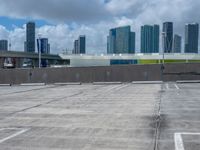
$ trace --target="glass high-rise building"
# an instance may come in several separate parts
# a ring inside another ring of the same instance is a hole
[[[163,40],[163,44],[164,52],[167,53],[172,53],[173,39],[173,23],[171,22],[167,22],[163,23],[163,32],[162,34],[163,38],[162,36]]]
[[[78,40],[76,40],[75,39],[74,44],[73,54],[78,54]]]
[[[37,39],[38,50],[40,48],[42,54],[50,54],[50,44],[48,42],[48,38],[40,38],[42,39]]]
[[[174,35],[173,48],[173,53],[181,53],[181,50],[182,40],[181,36],[180,36],[176,34]]]
[[[26,42],[24,44],[26,45],[24,47],[26,52],[30,52],[34,53],[35,51],[35,23],[33,22],[28,22],[26,25]]]
[[[185,29],[185,53],[198,53],[198,49],[199,33],[199,25],[198,23],[194,23],[192,24],[186,24]]]
[[[135,52],[135,44],[136,36],[135,32],[130,32],[129,43],[129,54],[134,54]]]
[[[116,48],[115,46],[116,53],[128,53],[129,51],[129,46],[130,30],[130,26],[126,26],[128,27],[120,27],[116,29]]]
[[[0,51],[8,51],[8,41],[6,40],[0,40]]]
[[[159,25],[155,25],[153,26],[149,25],[145,25],[141,27],[141,53],[158,53],[159,51],[159,33],[160,33],[159,29]]]
[[[74,45],[73,54],[85,54],[86,52],[86,36],[84,35],[80,35],[77,41],[76,39],[74,42]]]
[[[80,53],[81,54],[85,54],[86,52],[86,39],[85,35],[81,35],[80,37],[79,35],[78,44],[78,50]]]
[[[116,41],[116,29],[111,29],[109,32],[109,36],[107,38],[107,52],[108,54],[112,54],[115,53]]]
[[[120,54],[127,53],[125,54],[135,53],[135,32],[131,32],[131,27],[129,26],[123,26],[125,27],[121,27],[115,28],[110,30],[109,35],[107,39],[107,53],[110,54]]]
[[[40,50],[41,54],[50,54],[50,44],[48,42],[48,38],[39,38],[41,39],[37,39],[37,43],[38,53]],[[41,59],[41,66],[43,67],[47,67],[48,65],[48,60],[44,59]]]
[[[153,53],[159,53],[159,47],[160,39],[159,41],[160,37],[160,26],[158,25],[154,25],[153,28]]]

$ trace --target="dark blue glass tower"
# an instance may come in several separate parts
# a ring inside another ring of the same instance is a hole
[[[173,49],[173,53],[181,53],[181,46],[182,40],[181,36],[180,36],[176,34],[174,36]]]
[[[33,22],[28,22],[26,25],[26,42],[23,44],[25,44],[24,48],[25,46],[25,50],[26,52],[30,52],[34,53],[35,51],[35,23]]]
[[[199,32],[199,24],[197,23],[193,23],[195,24],[187,24],[185,27],[185,53],[198,53],[198,48]]]
[[[164,52],[167,53],[172,53],[173,38],[173,23],[171,22],[167,22],[163,23],[163,36],[162,34],[163,38],[163,44]]]
[[[76,39],[74,42],[74,45],[73,54],[85,54],[86,52],[86,36],[84,35],[80,35],[77,41]]]
[[[125,27],[121,27],[115,28],[110,30],[109,35],[107,39],[107,53],[110,54],[120,54],[127,53],[125,54],[135,53],[135,32],[131,32],[131,27],[129,26],[123,26]]]
[[[149,25],[145,25],[141,27],[141,53],[158,53],[159,51],[159,25],[155,25],[153,26]]]

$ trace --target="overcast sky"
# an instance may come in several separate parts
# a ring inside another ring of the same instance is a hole
[[[37,25],[37,33],[41,33],[43,37],[48,37],[51,45],[51,51],[54,53],[60,53],[64,48],[73,49],[73,41],[80,35],[85,34],[87,39],[87,53],[106,53],[106,39],[109,29],[114,27],[126,25],[131,25],[132,31],[136,31],[136,47],[138,52],[140,45],[140,26],[146,24],[158,24],[162,25],[163,22],[168,21],[174,21],[174,32],[184,36],[184,25],[187,23],[196,22],[200,22],[200,1],[198,0],[124,0],[39,0],[1,0],[0,7],[0,39],[9,39],[12,43],[12,49],[21,51],[24,49],[25,33],[25,23],[30,20],[34,20]]]

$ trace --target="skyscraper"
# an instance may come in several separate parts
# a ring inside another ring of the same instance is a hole
[[[6,40],[0,40],[0,51],[7,51],[8,49],[8,41]]]
[[[40,48],[42,54],[50,54],[50,44],[48,42],[48,38],[40,38],[42,39],[37,39],[37,44],[39,49]]]
[[[159,45],[160,39],[159,41],[160,35],[160,26],[158,25],[154,25],[153,28],[153,53],[159,53]]]
[[[159,51],[159,25],[155,25],[153,26],[149,25],[145,25],[141,27],[141,52],[144,53],[158,53]]]
[[[115,50],[116,48],[116,53],[128,53],[130,48],[129,47],[130,31],[130,26],[126,26],[128,27],[120,27],[116,29],[116,45]]]
[[[164,52],[167,53],[172,53],[173,38],[173,23],[171,22],[167,22],[163,23],[163,36],[162,34],[163,38],[162,36],[163,40],[163,44]]]
[[[26,52],[30,52],[34,53],[35,51],[35,23],[33,22],[28,22],[26,25],[26,42],[23,44],[25,44],[24,47]]]
[[[110,30],[109,35],[107,39],[108,44],[107,45],[107,52],[108,54],[117,53],[115,54],[124,53],[135,53],[135,32],[131,32],[131,27],[129,26],[123,26],[125,27],[121,27],[115,28]]]
[[[129,52],[130,54],[134,54],[135,52],[135,42],[136,36],[135,32],[130,32],[129,45]]]
[[[76,40],[75,39],[74,44],[73,54],[78,54],[78,40]]]
[[[107,46],[107,53],[109,54],[113,54],[115,52],[116,44],[116,29],[111,29],[109,32],[109,36],[107,38],[107,43],[108,41]]]
[[[78,50],[80,53],[81,54],[85,54],[86,52],[86,39],[85,35],[81,35],[80,37],[79,35],[78,44]]]
[[[198,53],[198,48],[199,32],[199,25],[198,23],[194,23],[192,24],[186,24],[185,29],[185,53]]]
[[[142,26],[141,29],[141,53],[151,53],[153,50],[153,27],[149,25],[144,25],[146,26]]]
[[[73,54],[85,54],[86,52],[86,36],[84,35],[80,35],[77,41],[76,39],[74,42],[74,45]]]
[[[176,34],[174,36],[173,49],[173,53],[181,53],[181,46],[182,40],[181,36],[180,36]]]
[[[40,50],[41,54],[50,54],[50,44],[48,42],[48,38],[39,38],[38,40],[37,38],[37,43],[38,53]],[[48,60],[45,59],[41,59],[41,64],[39,64],[43,67],[47,67],[48,65]]]

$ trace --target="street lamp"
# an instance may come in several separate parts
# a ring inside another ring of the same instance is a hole
[[[11,42],[11,38],[9,36],[9,45],[8,43],[9,49],[7,50],[11,51],[11,45],[12,47]]]
[[[43,35],[39,34],[38,35],[38,47],[39,61],[39,65],[38,65],[40,69],[41,67],[41,36]]]
[[[163,66],[164,64],[165,55],[164,57],[165,54],[165,46],[168,46],[166,44],[168,43],[165,43],[166,39],[166,32],[162,32],[162,37],[163,43],[162,41],[163,46],[162,57],[162,62]]]
[[[165,48],[169,46],[166,45],[168,44],[164,42],[166,42],[166,32],[162,32],[162,38],[163,42],[162,43],[163,45],[162,58],[161,70],[162,74],[162,80],[164,80],[163,76],[164,78],[164,71],[165,67],[164,69],[165,57]]]

